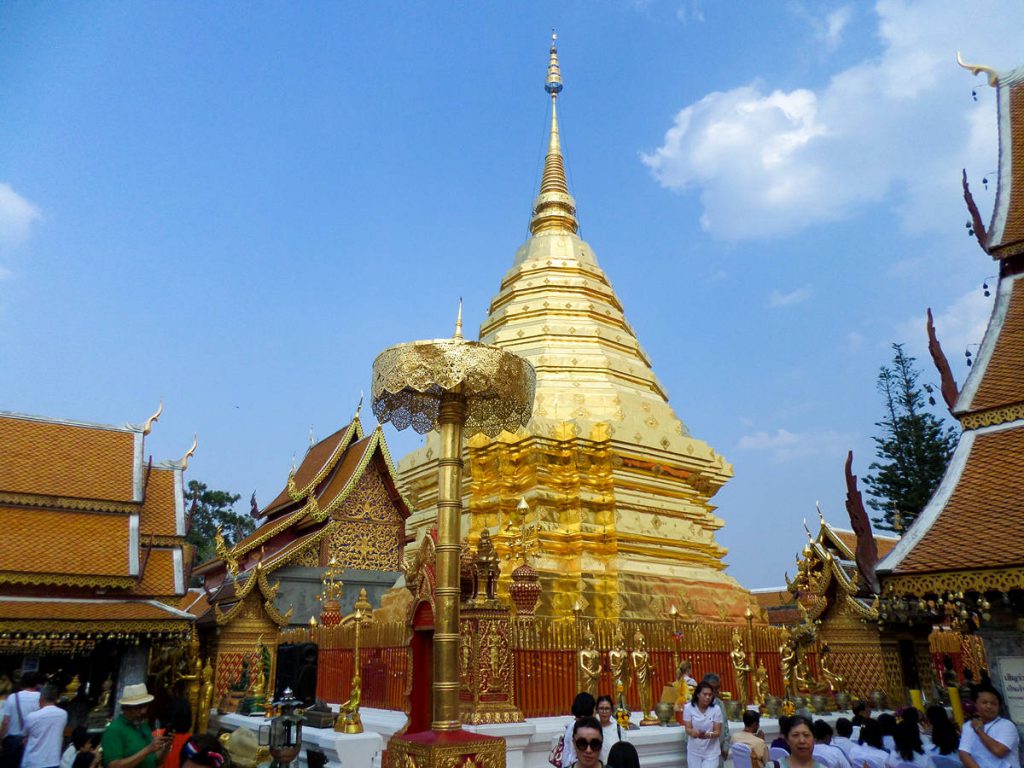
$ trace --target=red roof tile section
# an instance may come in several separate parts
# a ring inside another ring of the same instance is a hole
[[[145,490],[145,499],[140,515],[140,532],[145,535],[175,536],[177,531],[177,511],[175,499],[175,470],[155,468],[149,473],[149,478]]]
[[[129,576],[129,515],[124,513],[111,514],[3,506],[0,510],[0,528],[4,533],[0,538],[0,570],[37,574],[44,573],[110,576]]]
[[[1004,567],[1024,564],[1024,515],[1021,511],[1024,485],[1024,427],[977,435],[957,485],[941,512],[917,543],[894,569],[895,574],[922,572]]]
[[[45,600],[24,600],[13,601],[0,598],[0,620],[39,620],[84,621],[181,620],[185,618],[171,611],[146,601],[109,601],[99,600],[77,601]]]
[[[83,426],[0,414],[0,444],[3,448],[3,459],[0,463],[0,492],[31,494],[122,502],[132,502],[135,464],[135,431]]]

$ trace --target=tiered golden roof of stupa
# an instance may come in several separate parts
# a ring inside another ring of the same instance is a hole
[[[478,436],[470,440],[466,494],[471,542],[487,527],[501,550],[503,525],[513,519],[520,496],[526,497],[536,518],[540,552],[534,562],[546,583],[540,613],[567,615],[577,600],[589,615],[647,615],[674,606],[685,609],[684,588],[695,613],[716,617],[741,616],[750,599],[734,580],[722,573],[725,550],[714,541],[714,531],[722,526],[709,500],[732,475],[731,465],[706,443],[691,436],[678,418],[624,314],[623,307],[589,245],[578,236],[575,201],[568,191],[557,119],[557,101],[563,85],[553,39],[545,88],[552,101],[550,137],[539,194],[534,202],[529,239],[520,247],[480,330],[480,341],[515,351],[533,364],[538,378],[533,417],[526,430],[494,441]],[[438,452],[434,435],[425,447],[401,460],[399,469],[419,512],[411,520],[421,530],[435,515],[436,490],[432,486]]]

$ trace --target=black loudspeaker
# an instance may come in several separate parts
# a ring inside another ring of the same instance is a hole
[[[318,659],[318,646],[314,643],[303,643],[301,644],[283,644],[278,647],[275,687],[275,698],[280,699],[285,688],[291,688],[295,697],[303,702],[304,707],[315,703]]]

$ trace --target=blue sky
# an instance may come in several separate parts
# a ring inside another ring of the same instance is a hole
[[[979,286],[996,268],[966,234],[958,174],[966,166],[985,218],[991,209],[997,147],[994,98],[982,80],[956,67],[953,53],[1003,69],[1023,64],[1024,6],[1017,2],[737,3],[607,1],[548,4],[338,3],[3,3],[0,13],[0,409],[103,422],[143,421],[163,397],[167,410],[146,445],[157,460],[181,457],[198,431],[200,444],[188,477],[265,501],[279,490],[294,455],[350,418],[377,352],[393,343],[448,333],[459,295],[464,297],[467,329],[476,328],[526,232],[546,142],[547,102],[543,89],[549,30],[558,27],[565,90],[559,104],[563,144],[584,239],[594,247],[683,422],[733,462],[736,476],[717,497],[731,573],[749,588],[781,584],[819,499],[828,519],[844,525],[842,460],[852,447],[858,473],[866,474],[880,405],[874,381],[893,341],[905,341],[934,382],[924,346],[924,311],[930,305],[960,383],[965,347],[980,340],[989,308]],[[387,431],[396,456],[419,441]]]

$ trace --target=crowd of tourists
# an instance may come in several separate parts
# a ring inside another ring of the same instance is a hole
[[[1018,729],[1014,723],[1003,715],[1003,699],[995,688],[979,688],[972,703],[973,715],[960,730],[942,705],[931,705],[923,712],[913,707],[904,708],[897,714],[886,712],[872,718],[870,707],[865,701],[854,704],[853,719],[837,718],[834,728],[822,719],[814,721],[803,715],[779,718],[781,736],[770,744],[767,761],[774,761],[782,768],[1020,768]],[[752,768],[761,768],[756,761],[752,761]]]
[[[90,732],[84,725],[68,730],[68,713],[59,700],[59,690],[51,684],[43,684],[35,671],[22,674],[20,689],[3,700],[0,724],[0,768],[231,768],[228,756],[214,736],[190,733],[192,717],[188,702],[181,700],[172,703],[165,727],[154,731],[150,724],[151,707],[154,697],[143,684],[126,685],[118,701],[119,713],[102,731]]]
[[[780,736],[767,745],[757,710],[743,712],[743,730],[731,736],[719,694],[720,676],[710,673],[693,687],[693,693],[682,714],[688,768],[718,768],[730,757],[735,768],[1020,768],[1018,727],[1003,715],[1004,705],[1001,695],[993,687],[979,687],[969,706],[970,717],[960,729],[942,705],[930,705],[924,712],[909,706],[897,714],[886,712],[872,718],[870,705],[860,701],[853,706],[853,718],[839,717],[834,725],[799,714],[779,718]],[[640,768],[638,752],[628,739],[628,727],[615,719],[615,703],[609,695],[596,698],[586,692],[577,694],[572,707],[573,718],[551,752],[549,762],[557,768]]]

